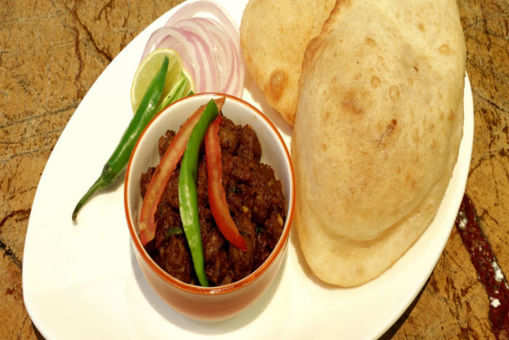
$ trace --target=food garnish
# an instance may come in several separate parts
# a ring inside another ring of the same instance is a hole
[[[182,229],[179,227],[173,227],[168,229],[167,234],[168,238],[170,236],[183,234],[183,229]]]
[[[202,241],[200,231],[200,227],[198,207],[198,197],[196,185],[199,150],[208,127],[218,114],[218,108],[213,100],[210,100],[202,114],[198,123],[194,126],[181,162],[178,186],[179,208],[183,228],[191,254],[194,268],[200,285],[205,286],[209,286],[205,270]]]
[[[155,50],[144,58],[138,67],[134,75],[130,91],[132,108],[135,113],[152,79],[158,71],[163,59],[166,57],[169,59],[168,70],[166,75],[162,98],[156,111],[158,112],[177,99],[188,95],[194,91],[194,86],[190,77],[184,70],[181,59],[177,52],[172,49],[163,48]]]
[[[218,116],[208,129],[205,138],[205,147],[207,167],[208,189],[209,206],[215,221],[219,229],[225,238],[232,244],[243,251],[247,250],[246,242],[239,232],[237,227],[231,216],[223,185],[222,176],[222,168],[221,147],[218,132],[222,120],[222,116]]]
[[[274,170],[270,165],[261,163],[262,151],[261,144],[254,130],[248,125],[238,125],[218,112],[216,118],[210,117],[211,122],[203,136],[195,136],[197,127],[205,109],[205,104],[176,131],[168,129],[159,139],[156,147],[161,158],[157,167],[149,166],[140,178],[140,189],[144,207],[139,219],[150,219],[152,225],[149,230],[146,223],[138,223],[142,243],[146,251],[161,268],[176,279],[189,284],[204,285],[205,280],[209,287],[229,284],[242,279],[257,269],[269,256],[276,246],[284,230],[285,210],[285,199],[282,189],[282,184],[277,178]],[[162,168],[166,168],[168,162],[172,163],[164,184]],[[215,101],[217,106],[222,107],[224,98]],[[162,190],[158,199],[154,199],[156,190]],[[181,162],[178,155],[184,149]],[[187,137],[182,138],[184,129]],[[175,154],[168,159],[168,153]]]
[[[73,221],[75,221],[78,213],[84,204],[97,192],[106,188],[112,184],[116,178],[120,175],[127,164],[132,150],[144,128],[153,117],[157,111],[158,105],[162,95],[169,63],[169,59],[165,57],[159,70],[152,80],[134,116],[113,153],[105,165],[100,176],[81,199],[76,206],[72,214]]]
[[[201,0],[186,4],[176,11],[170,18],[165,25],[154,32],[149,39],[145,47],[142,60],[156,49],[167,48],[175,50],[182,59],[185,69],[194,82],[196,92],[221,92],[241,97],[244,85],[244,67],[241,55],[238,31],[229,17],[224,10],[212,1]]]
[[[139,233],[142,244],[145,245],[153,239],[155,235],[156,227],[154,216],[166,186],[172,174],[185,151],[189,139],[194,127],[200,119],[201,115],[205,109],[205,106],[201,106],[192,116],[191,115],[181,127],[163,156],[148,186],[144,199],[140,216]],[[224,97],[215,101],[219,111],[221,110],[224,103]]]
[[[240,49],[238,31],[224,10],[212,1],[202,0],[185,5],[177,10],[164,26],[153,33],[147,43],[131,89],[131,103],[136,112],[134,117],[113,154],[106,164],[101,175],[78,203],[72,214],[74,222],[80,209],[96,192],[109,186],[118,176],[126,165],[132,150],[143,129],[155,114],[173,102],[194,92],[193,83],[197,92],[213,91],[227,93],[241,97],[244,85],[244,69]],[[164,55],[164,74],[158,72],[152,81],[147,85],[155,66]],[[150,227],[142,229],[148,232],[146,242],[153,238],[153,231]],[[142,92],[144,96],[140,99]]]

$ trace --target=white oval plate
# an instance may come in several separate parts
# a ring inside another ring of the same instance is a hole
[[[42,174],[32,207],[25,245],[23,264],[23,289],[25,305],[38,330],[48,339],[194,339],[207,335],[224,339],[327,339],[331,338],[370,339],[378,337],[392,325],[412,302],[430,275],[448,239],[465,188],[473,143],[473,106],[470,86],[467,77],[465,89],[464,135],[460,147],[459,158],[447,191],[436,217],[424,234],[398,262],[377,279],[356,289],[326,289],[305,272],[291,240],[287,259],[280,276],[267,292],[249,308],[233,319],[218,323],[198,323],[179,315],[161,301],[145,280],[134,259],[123,209],[123,189],[121,184],[114,189],[93,198],[81,211],[77,225],[72,225],[71,214],[75,204],[96,178],[132,117],[129,93],[131,81],[147,39],[154,30],[162,26],[174,10],[160,17],[135,38],[108,66],[89,90],[67,125],[57,143]],[[272,118],[289,145],[289,128],[264,102],[261,95],[249,82],[243,98],[260,108]],[[222,0],[223,4],[238,26],[247,0]]]

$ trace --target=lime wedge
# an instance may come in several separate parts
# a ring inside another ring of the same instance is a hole
[[[168,49],[157,49],[145,57],[138,67],[134,76],[131,88],[131,104],[134,113],[139,105],[152,79],[160,68],[164,58],[168,56],[169,62],[165,85],[162,95],[162,101],[160,102],[159,109],[162,109],[174,101],[194,90],[193,84],[191,79],[184,70],[182,64],[180,57],[174,50]],[[183,94],[179,97],[176,95]]]

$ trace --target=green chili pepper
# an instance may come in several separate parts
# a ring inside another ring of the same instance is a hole
[[[183,234],[183,232],[182,228],[178,227],[172,227],[167,230],[166,237],[169,238],[171,236],[175,235],[179,235]]]
[[[160,69],[151,82],[134,116],[116,148],[104,167],[100,176],[81,199],[76,206],[72,214],[73,221],[75,221],[78,213],[82,206],[91,198],[94,193],[107,187],[112,184],[125,167],[129,159],[131,153],[142,131],[157,112],[158,105],[165,85],[165,81],[169,60],[165,57]]]
[[[179,99],[190,95],[194,93],[190,90],[186,91],[189,80],[183,76],[177,82],[174,86],[174,87],[168,96],[161,100],[161,101],[157,109],[157,112],[159,112],[175,101]]]
[[[205,270],[203,250],[200,229],[198,209],[198,201],[196,183],[199,152],[200,147],[207,129],[210,124],[216,117],[218,113],[218,109],[214,101],[210,100],[205,109],[200,119],[194,128],[188,141],[186,150],[184,154],[181,162],[178,186],[179,204],[179,209],[184,231],[191,253],[194,269],[201,286],[208,286]]]

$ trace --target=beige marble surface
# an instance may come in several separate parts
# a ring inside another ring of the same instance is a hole
[[[0,339],[35,339],[40,338],[25,310],[22,297],[21,272],[24,240],[32,202],[39,179],[53,147],[66,124],[88,89],[112,59],[134,36],[156,18],[180,1],[152,0],[139,1],[115,0],[82,1],[74,0],[0,0]],[[475,136],[473,157],[467,189],[479,212],[483,228],[489,239],[503,269],[509,270],[509,128],[509,2],[500,0],[458,0],[461,12],[468,52],[468,73],[472,83],[475,112]],[[434,272],[418,299],[384,338],[404,339],[493,339],[488,318],[488,299],[463,246],[458,233],[454,230]]]

